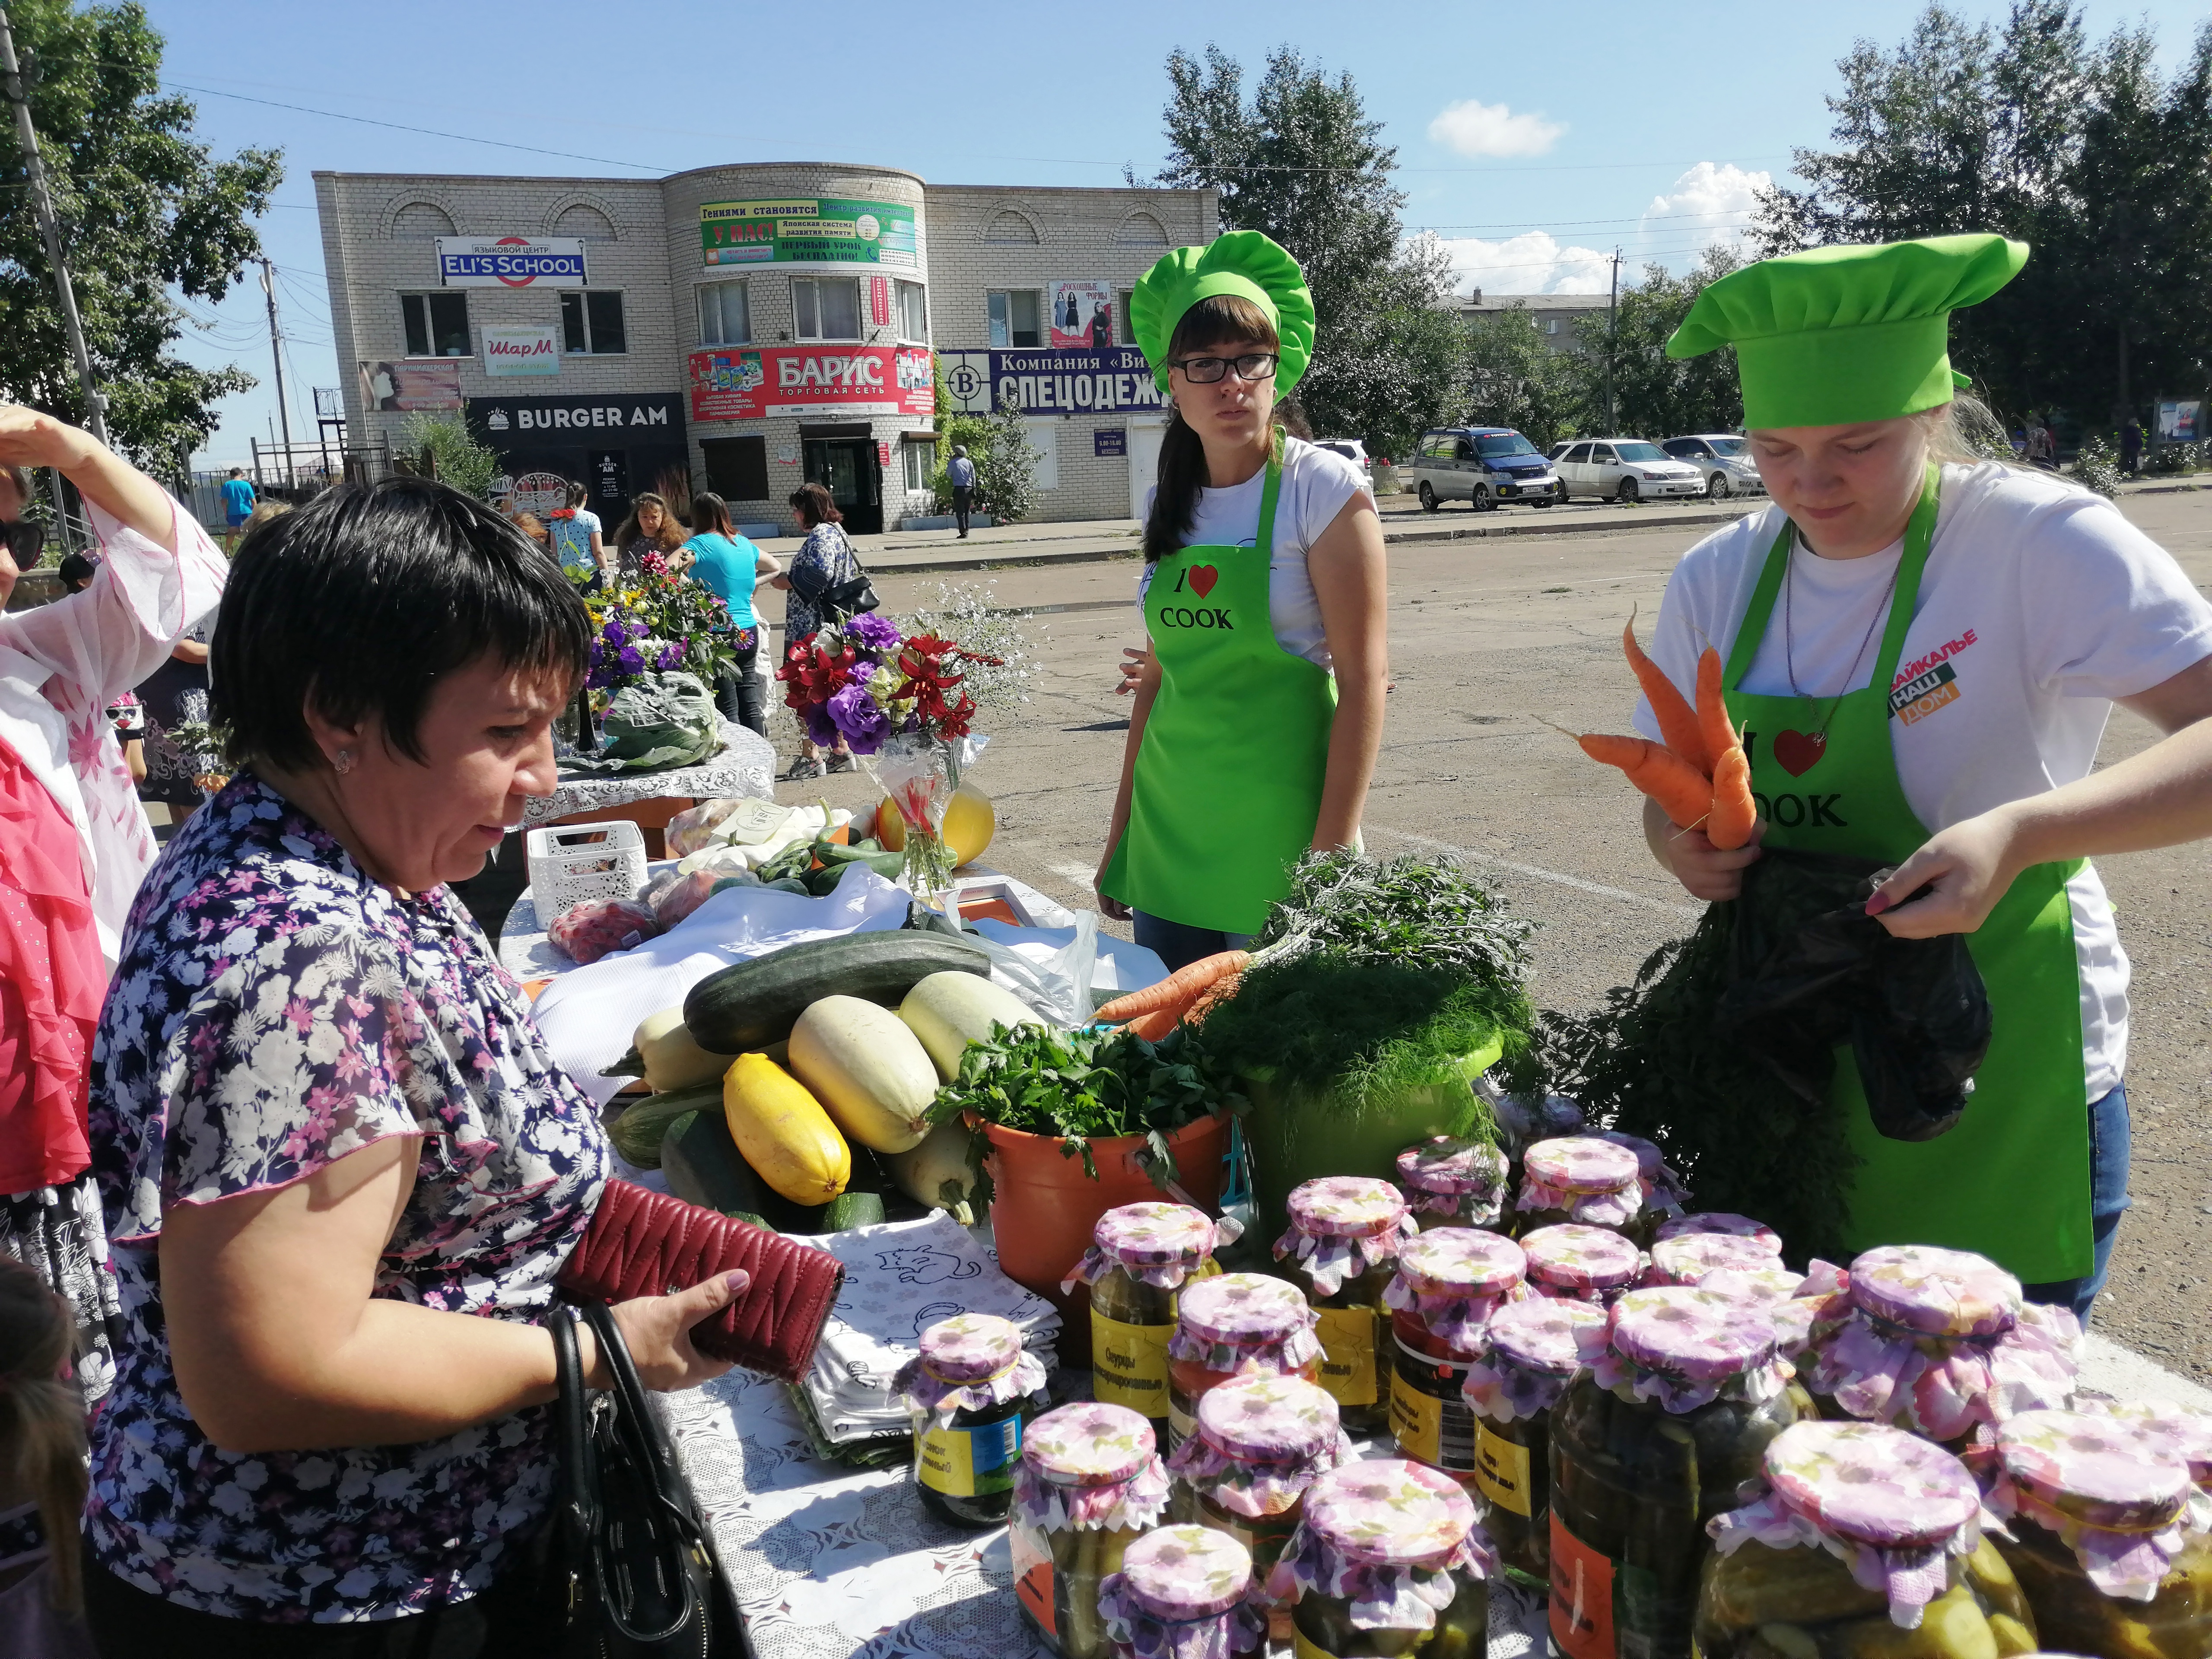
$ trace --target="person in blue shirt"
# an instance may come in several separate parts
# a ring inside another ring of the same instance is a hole
[[[243,468],[233,467],[221,488],[227,522],[226,550],[234,548],[240,530],[258,503],[254,485],[243,476]]]
[[[690,520],[695,533],[683,546],[693,557],[688,574],[721,599],[736,631],[736,672],[716,676],[715,700],[721,714],[766,737],[765,685],[757,672],[762,628],[752,602],[757,582],[781,574],[781,563],[736,532],[725,501],[716,494],[701,493],[693,498]]]
[[[946,479],[951,489],[958,538],[968,538],[976,470],[974,464],[968,457],[965,446],[955,446],[946,469]]]

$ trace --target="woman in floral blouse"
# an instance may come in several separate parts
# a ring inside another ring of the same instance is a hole
[[[103,1652],[143,1654],[546,1653],[556,1604],[538,1594],[526,1559],[555,1487],[546,1405],[556,1396],[552,1339],[536,1323],[606,1181],[610,1156],[590,1101],[551,1063],[521,995],[446,883],[471,876],[556,775],[550,729],[586,663],[588,618],[560,569],[484,506],[428,480],[339,488],[246,541],[231,575],[215,636],[215,699],[243,769],[167,847],[133,906],[94,1047],[93,1143],[126,1323],[112,1394],[93,1432],[86,1605]],[[691,1347],[688,1330],[743,1289],[734,1274],[684,1293],[622,1304],[615,1313],[650,1386],[686,1388],[722,1370]],[[367,1645],[365,1622],[422,1621]]]

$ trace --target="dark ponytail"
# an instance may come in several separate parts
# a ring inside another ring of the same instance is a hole
[[[1194,517],[1197,492],[1211,483],[1202,443],[1194,430],[1175,409],[1162,439],[1153,502],[1146,522],[1142,544],[1145,561],[1153,562],[1186,546]],[[1194,304],[1177,323],[1167,352],[1172,361],[1206,353],[1210,348],[1236,344],[1272,352],[1279,349],[1279,335],[1266,313],[1250,301],[1236,295],[1216,295]],[[1288,412],[1304,427],[1304,420],[1279,402],[1273,414],[1274,423],[1281,427]]]

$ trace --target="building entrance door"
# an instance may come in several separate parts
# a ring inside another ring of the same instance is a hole
[[[850,534],[878,534],[884,530],[880,471],[875,442],[864,437],[805,438],[803,459],[805,481],[824,484],[843,517],[845,528]]]
[[[1157,483],[1158,459],[1166,424],[1165,420],[1132,418],[1127,423],[1127,440],[1130,518],[1143,520],[1146,497]]]

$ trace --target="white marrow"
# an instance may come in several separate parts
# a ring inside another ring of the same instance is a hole
[[[940,972],[926,976],[914,986],[899,1006],[898,1016],[921,1042],[944,1082],[957,1079],[964,1051],[969,1043],[989,1038],[994,1026],[1042,1025],[1045,1022],[1007,991],[981,975],[957,972]]]
[[[917,1036],[891,1011],[857,998],[839,995],[823,998],[809,1006],[796,1022],[787,1042],[790,1069],[818,1099],[846,1136],[881,1153],[899,1152],[917,1146],[928,1133],[924,1117],[939,1088],[936,1068]]]

